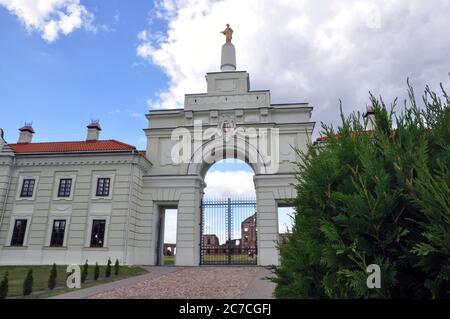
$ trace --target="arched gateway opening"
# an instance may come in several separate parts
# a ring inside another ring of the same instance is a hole
[[[201,219],[200,264],[205,265],[248,265],[257,264],[257,227],[256,194],[254,184],[254,172],[250,165],[238,159],[228,159],[217,162],[209,168],[205,177],[206,187],[202,198]]]

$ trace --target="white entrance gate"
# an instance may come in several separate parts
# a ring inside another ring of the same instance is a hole
[[[291,202],[296,196],[294,187],[297,156],[294,149],[305,150],[315,125],[311,120],[312,107],[305,103],[283,104],[271,104],[270,91],[250,91],[249,73],[243,71],[228,71],[224,72],[207,73],[206,77],[207,93],[186,95],[184,109],[162,110],[151,111],[147,116],[149,125],[145,130],[148,141],[147,156],[152,164],[151,174],[142,178],[144,205],[155,211],[164,206],[178,206],[176,265],[196,266],[200,264],[201,214],[201,203],[205,186],[204,178],[209,167],[214,163],[225,158],[238,158],[248,163],[255,172],[254,181],[256,192],[256,201],[258,240],[258,255],[257,264],[262,265],[278,264],[278,255],[276,247],[279,232],[277,210],[278,205]],[[158,235],[153,231],[152,252]],[[157,218],[152,219],[153,226],[158,224]],[[180,151],[180,145],[185,145],[184,149]]]

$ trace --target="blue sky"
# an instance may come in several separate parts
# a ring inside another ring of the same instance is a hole
[[[119,139],[142,148],[146,147],[142,130],[147,124],[143,116],[149,108],[173,108],[182,106],[184,93],[205,92],[204,73],[218,70],[220,47],[224,38],[218,33],[229,22],[236,31],[233,38],[237,51],[238,70],[247,70],[250,74],[252,89],[271,89],[272,103],[293,102],[309,102],[314,108],[313,121],[337,124],[339,120],[339,98],[343,101],[343,112],[364,111],[369,101],[368,91],[383,96],[388,103],[396,97],[405,98],[407,77],[420,94],[427,83],[436,90],[440,82],[449,87],[450,53],[450,37],[438,36],[450,28],[450,2],[446,0],[433,0],[433,6],[422,0],[356,0],[319,2],[304,0],[246,0],[134,0],[130,2],[118,0],[0,0],[0,127],[5,130],[7,142],[16,142],[18,134],[17,130],[25,121],[32,122],[36,130],[35,141],[82,140],[85,136],[85,125],[92,119],[100,119],[103,128],[102,137]],[[57,22],[61,23],[58,32],[47,29]],[[74,20],[62,22],[61,14],[70,15]],[[319,124],[313,136],[319,135]]]
[[[206,91],[205,72],[218,71],[223,37],[219,33],[229,22],[234,30],[233,41],[236,47],[238,70],[249,71],[252,89],[271,89],[272,103],[295,102],[309,102],[314,108],[312,120],[317,122],[314,138],[320,134],[320,122],[337,125],[339,121],[339,98],[343,103],[343,113],[365,110],[369,102],[369,90],[377,96],[381,95],[388,104],[396,97],[402,102],[406,95],[406,79],[409,78],[419,97],[426,84],[437,90],[441,82],[450,90],[450,58],[450,37],[441,35],[450,29],[450,0],[424,0],[349,0],[345,1],[275,0],[132,0],[0,0],[0,128],[4,128],[6,140],[11,143],[17,142],[19,126],[31,121],[36,131],[33,141],[85,140],[87,122],[99,119],[103,129],[101,139],[117,139],[144,149],[146,142],[142,129],[148,125],[144,116],[150,108],[182,108],[184,94]],[[252,172],[246,165],[222,164],[214,167],[208,184],[226,196],[232,191],[239,188],[249,191],[252,186]]]
[[[91,119],[100,119],[103,128],[102,135],[103,139],[114,138],[144,148],[143,134],[142,130],[147,125],[144,115],[148,109],[145,101],[154,93],[166,87],[167,78],[161,69],[144,61],[136,55],[137,35],[146,25],[153,6],[152,1],[134,0],[132,5],[120,0],[96,1],[82,1],[86,8],[95,14],[95,24],[107,26],[108,30],[101,29],[95,33],[82,30],[77,30],[50,43],[43,40],[38,31],[28,31],[15,15],[10,14],[5,8],[0,6],[0,68],[0,101],[1,109],[0,126],[5,132],[5,137],[8,142],[15,142],[18,137],[18,128],[26,122],[32,122],[36,132],[33,141],[84,140],[86,132],[86,126]],[[163,21],[154,21],[153,28],[164,28]]]

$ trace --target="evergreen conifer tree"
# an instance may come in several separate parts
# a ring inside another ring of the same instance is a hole
[[[0,283],[0,299],[4,299],[7,297],[9,288],[8,273],[9,272],[6,272],[1,282]]]
[[[394,113],[395,105],[389,110],[381,98],[370,97],[375,119],[375,131],[366,132],[364,121],[360,114],[342,115],[342,123],[336,132],[332,127],[323,125],[323,134],[326,138],[326,143],[319,145],[310,145],[307,152],[299,152],[300,157],[296,188],[297,192],[295,220],[291,236],[287,245],[280,246],[280,266],[274,268],[276,285],[275,296],[279,298],[450,298],[450,170],[447,165],[450,161],[450,99],[441,85],[443,99],[426,86],[422,108],[417,105],[412,87],[408,83],[409,103],[400,115]],[[366,283],[368,276],[367,269],[370,264],[379,264],[381,271],[381,289],[369,289]]]
[[[120,269],[119,261],[120,260],[116,259],[114,267],[114,275],[116,275],[116,277],[119,273],[119,267]]]
[[[108,278],[111,276],[111,260],[109,257],[105,271],[105,277]]]
[[[33,287],[33,281],[34,283],[33,276],[33,271],[31,268],[28,272],[23,284],[23,295],[26,296],[30,295],[32,293]]]
[[[88,264],[88,260],[86,260],[83,266],[82,272],[81,275],[81,283],[84,283],[86,281],[88,274],[88,269],[89,265]]]
[[[94,273],[94,280],[97,280],[100,274],[100,269],[98,263],[95,264]]]
[[[56,285],[57,271],[56,264],[54,263],[51,269],[48,282],[48,287],[51,291],[52,290],[54,289]]]

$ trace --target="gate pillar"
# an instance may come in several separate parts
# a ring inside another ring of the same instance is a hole
[[[192,177],[192,191],[181,194],[178,205],[177,224],[177,232],[176,255],[175,262],[176,266],[198,266],[200,262],[200,240],[201,208],[201,199],[202,197],[204,184],[199,177]]]
[[[278,202],[286,203],[295,200],[295,190],[293,185],[295,182],[295,176],[290,174],[273,175],[255,175],[254,181],[256,192],[257,205],[258,253],[258,265],[264,266],[273,265],[279,265],[279,255],[277,245],[279,237],[278,214]]]

